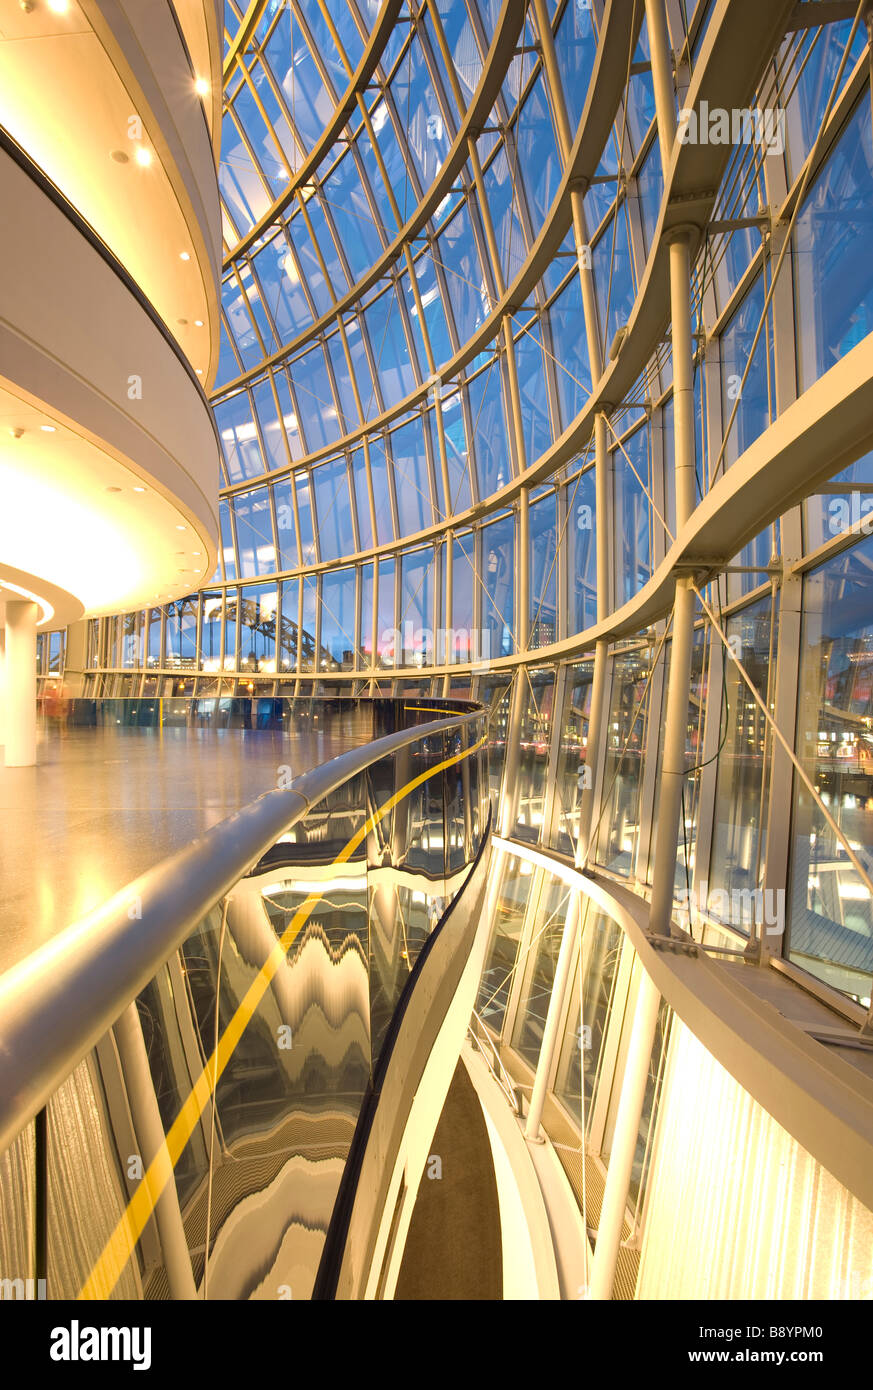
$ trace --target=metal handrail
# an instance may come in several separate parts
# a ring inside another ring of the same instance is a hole
[[[0,976],[0,1154],[38,1111],[204,917],[283,834],[325,796],[385,756],[422,739],[467,726],[483,716],[481,710],[410,727],[348,751],[295,779],[287,788],[271,790],[120,890],[104,905],[72,925]]]
[[[484,1021],[474,1008],[468,1028],[469,1037],[481,1054],[492,1076],[506,1097],[515,1115],[521,1115],[521,1106],[515,1085],[502,1060],[495,1042]]]

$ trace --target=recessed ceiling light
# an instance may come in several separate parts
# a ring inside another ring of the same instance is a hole
[[[181,318],[177,320],[178,324],[182,326],[187,326],[188,322],[187,318]]]
[[[202,376],[203,374],[203,370],[198,368],[197,370],[196,368],[196,374]]]
[[[116,163],[125,164],[129,162],[129,157],[127,153],[122,150],[119,149],[111,151],[111,157]]]
[[[116,486],[108,486],[106,489],[107,492],[114,493],[120,493],[122,489]]]
[[[190,254],[186,251],[180,252],[180,259],[186,262],[190,260]]]
[[[40,426],[41,431],[46,432],[56,432],[56,426],[45,424]]]
[[[48,9],[55,14],[63,14],[67,12],[69,8],[69,0],[48,0]]]
[[[144,493],[148,490],[144,486],[134,485],[132,491],[139,493]]]
[[[192,552],[192,556],[196,557],[198,558],[202,556],[202,552]]]
[[[138,164],[146,168],[152,162],[152,154],[149,148],[142,144],[138,144],[135,151],[135,158]]]
[[[204,326],[204,321],[198,319],[194,321],[196,326],[200,327]]]
[[[208,81],[202,77],[198,77],[195,81],[194,85],[196,93],[201,96],[208,95],[210,89]]]
[[[182,524],[177,524],[176,529],[181,531],[185,531],[188,529],[186,525]]]

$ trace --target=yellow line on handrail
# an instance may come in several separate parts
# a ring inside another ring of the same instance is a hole
[[[312,892],[302,903],[245,994],[152,1161],[79,1292],[78,1299],[108,1299],[135,1249],[136,1244],[205,1108],[244,1031],[310,913],[321,899],[321,892]],[[332,862],[333,866],[345,863],[379,821],[414,789],[438,773],[476,752],[488,741],[485,734],[477,743],[416,776],[381,805],[355,833]]]
[[[411,705],[403,705],[404,712],[427,712],[439,714],[449,717],[460,712],[434,707],[423,707]]]

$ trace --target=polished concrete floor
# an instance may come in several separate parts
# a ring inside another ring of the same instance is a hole
[[[294,777],[373,737],[348,719],[324,720],[319,727],[279,732],[242,730],[130,729],[46,729],[41,731],[35,768],[0,768],[0,973],[144,872],[262,793],[277,786],[280,768],[290,766]]]

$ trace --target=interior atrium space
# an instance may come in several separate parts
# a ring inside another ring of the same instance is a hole
[[[150,1336],[187,1301],[597,1301],[630,1330],[665,1300],[687,1305],[666,1333],[678,1361],[713,1358],[836,1365],[827,1325],[873,1291],[873,0],[0,0],[0,1300],[45,1301],[53,1360],[147,1360],[129,1327],[100,1339],[127,1300]]]

